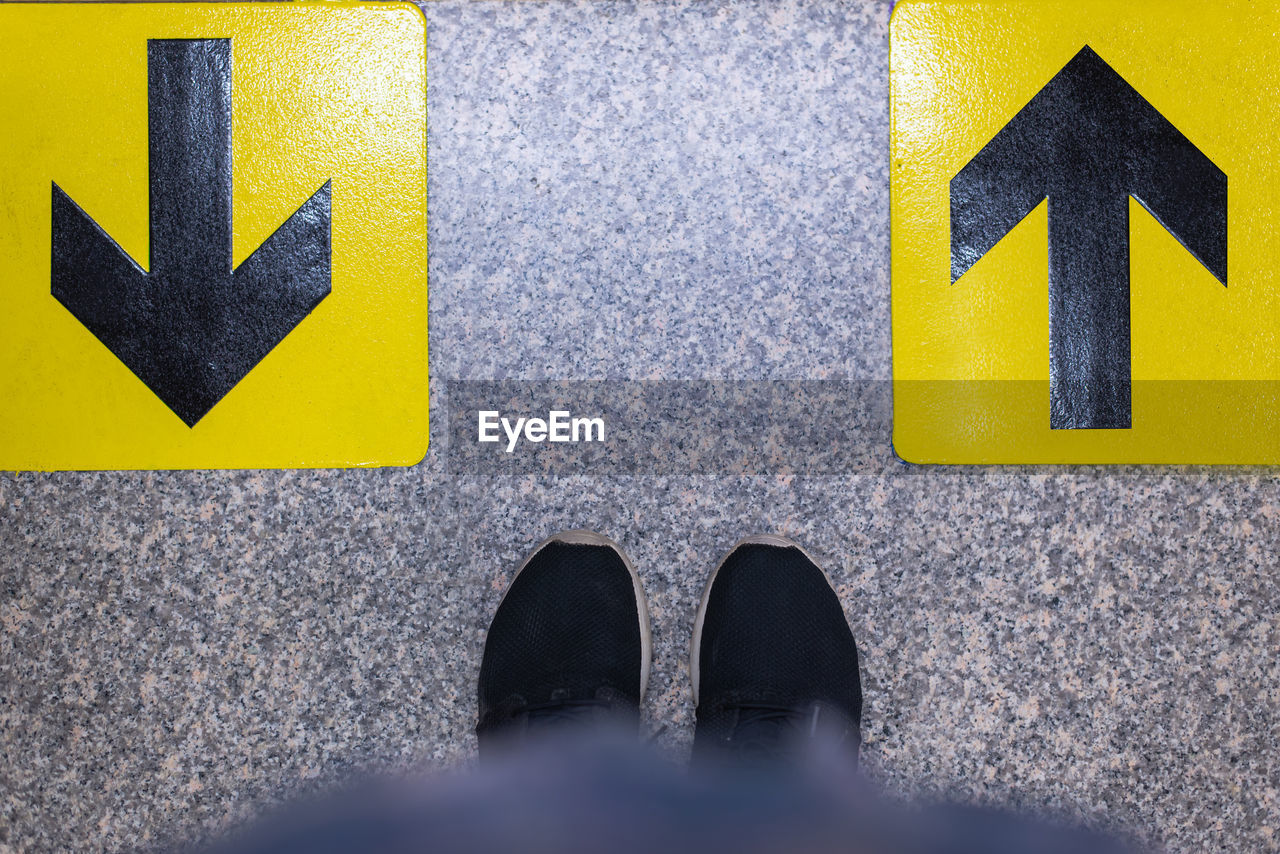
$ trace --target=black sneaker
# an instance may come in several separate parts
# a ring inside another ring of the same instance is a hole
[[[741,540],[721,562],[707,584],[695,622],[690,667],[696,711],[695,758],[734,756],[774,759],[814,745],[842,744],[855,762],[860,739],[861,689],[856,645],[838,598],[823,572],[797,544],[781,536],[764,535]]]
[[[646,688],[651,661],[651,641],[647,604],[635,569],[614,541],[589,531],[571,531],[555,535],[538,545],[518,570],[496,612],[488,632],[479,678],[479,720],[477,731],[482,755],[495,745],[570,726],[639,725],[639,705]]]

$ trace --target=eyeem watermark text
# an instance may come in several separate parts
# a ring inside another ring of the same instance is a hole
[[[506,453],[512,453],[521,439],[530,443],[552,442],[556,443],[604,442],[605,422],[603,418],[574,417],[568,410],[550,410],[546,419],[518,417],[513,421],[496,410],[479,410],[478,415],[478,442],[483,443],[500,443],[505,433]]]

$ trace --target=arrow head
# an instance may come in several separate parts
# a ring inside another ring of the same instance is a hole
[[[1100,197],[1133,196],[1225,286],[1227,279],[1227,176],[1092,48],[1085,46],[1042,88],[950,182],[952,278],[953,284],[1047,197],[1091,193]]]
[[[127,364],[139,361],[133,352],[135,341],[122,321],[143,308],[136,303],[146,298],[145,285],[147,274],[107,233],[54,182],[52,190],[51,294]]]
[[[53,190],[52,294],[189,426],[193,426],[217,403],[331,292],[331,185],[327,182],[231,275],[215,271],[184,278],[146,273],[77,205],[55,184]]]

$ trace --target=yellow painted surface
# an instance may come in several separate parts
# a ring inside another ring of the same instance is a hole
[[[0,372],[0,469],[329,467],[415,464],[425,453],[428,435],[425,25],[419,10],[408,4],[0,4]],[[233,54],[233,200],[234,262],[237,266],[319,187],[332,180],[332,292],[193,428],[189,428],[50,294],[50,186],[55,181],[144,268],[149,257],[147,40],[158,38],[231,38]]]
[[[910,461],[954,463],[1280,463],[1280,124],[1280,9],[1270,4],[1233,0],[1212,3],[1151,0],[1140,2],[908,2],[898,4],[891,21],[892,304],[896,451]],[[1092,48],[1228,175],[1228,286],[1224,287],[1136,202],[1130,199],[1133,426],[1128,430],[1049,430],[1048,217],[1043,203],[954,285],[950,280],[949,182],[1085,44]]]

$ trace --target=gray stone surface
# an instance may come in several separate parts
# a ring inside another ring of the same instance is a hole
[[[802,540],[827,563],[863,650],[866,685],[864,764],[891,792],[947,794],[1132,828],[1176,851],[1266,851],[1280,847],[1280,647],[1279,484],[1269,473],[933,473],[910,476],[454,476],[439,434],[426,460],[415,469],[337,472],[5,474],[0,486],[0,851],[118,850],[223,828],[269,804],[367,769],[464,763],[473,753],[474,682],[488,618],[524,550],[556,528],[591,526],[619,539],[638,565],[651,602],[657,650],[645,721],[674,755],[687,751],[693,728],[684,656],[697,598],[709,567],[741,533],[775,529]],[[430,34],[431,302],[434,425],[444,425],[441,389],[452,379],[888,378],[887,3],[751,3],[437,3],[427,7]]]

